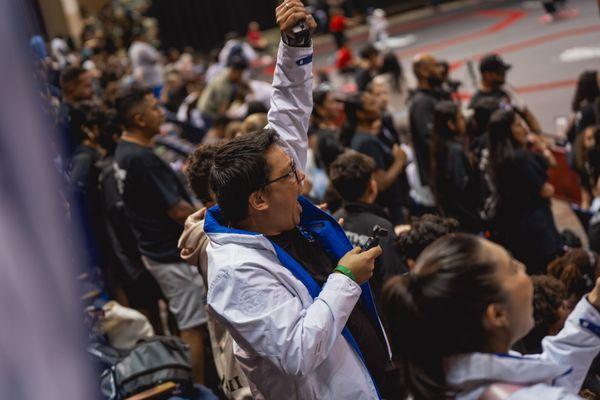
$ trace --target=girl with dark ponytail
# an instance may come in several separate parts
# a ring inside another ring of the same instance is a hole
[[[522,120],[514,111],[501,109],[493,113],[490,119],[488,133],[488,144],[490,156],[490,174],[497,200],[496,213],[492,226],[497,234],[497,240],[509,250],[517,259],[526,264],[529,273],[544,273],[547,265],[551,261],[562,251],[562,241],[555,225],[550,206],[550,199],[554,194],[554,188],[548,181],[547,169],[556,161],[537,135],[529,135]]]
[[[526,335],[533,327],[533,287],[523,264],[513,259],[504,248],[482,238],[465,234],[453,234],[437,240],[421,254],[414,268],[409,274],[392,278],[384,286],[382,294],[382,309],[394,353],[404,366],[406,384],[415,400],[446,399],[468,400],[489,399],[489,392],[502,389],[510,393],[519,393],[513,398],[554,400],[563,399],[579,399],[576,395],[594,358],[600,350],[600,280],[588,296],[579,303],[558,335],[544,339],[542,354],[525,356],[510,350],[514,343]],[[512,399],[511,394],[502,398]]]

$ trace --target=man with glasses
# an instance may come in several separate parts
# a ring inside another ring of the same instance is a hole
[[[236,342],[235,355],[250,383],[255,398],[280,399],[371,399],[380,397],[376,388],[382,383],[389,356],[388,346],[367,281],[373,275],[374,261],[381,253],[379,245],[369,250],[353,249],[342,229],[333,218],[313,205],[301,196],[307,157],[307,133],[312,104],[312,47],[309,29],[295,29],[302,22],[312,30],[317,25],[299,0],[288,0],[276,9],[277,21],[282,32],[274,81],[268,128],[236,138],[220,146],[215,155],[210,180],[218,205],[207,211],[204,229],[210,240],[206,251],[208,263],[208,303],[211,314],[225,326]]]
[[[184,187],[169,165],[162,161],[153,151],[153,137],[159,134],[161,124],[164,120],[164,113],[150,89],[145,90],[134,88],[123,93],[117,98],[116,103],[120,121],[125,130],[115,152],[115,175],[131,226],[135,234],[144,265],[155,278],[168,301],[170,311],[174,314],[182,338],[191,348],[194,379],[201,384],[204,380],[203,326],[208,319],[203,304],[204,283],[198,271],[181,260],[177,246],[186,218],[195,211]]]

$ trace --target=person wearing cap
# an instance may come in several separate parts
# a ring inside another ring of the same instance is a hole
[[[541,127],[538,120],[525,104],[518,104],[510,93],[503,88],[506,83],[506,74],[513,66],[504,61],[499,54],[490,54],[483,57],[480,61],[479,67],[481,75],[481,81],[479,89],[473,96],[468,108],[473,108],[482,99],[488,97],[494,98],[500,100],[500,105],[513,108],[525,121],[532,132],[537,134],[541,133]]]

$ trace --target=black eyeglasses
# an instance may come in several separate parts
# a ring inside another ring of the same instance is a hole
[[[300,182],[297,172],[295,162],[292,158],[291,162],[290,171],[284,175],[281,176],[267,182],[260,186],[260,189],[264,188],[269,185],[274,183],[285,179],[294,177],[296,180],[296,182]]]

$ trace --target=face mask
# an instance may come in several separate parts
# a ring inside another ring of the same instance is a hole
[[[441,86],[443,82],[443,80],[438,76],[432,75],[427,78],[428,83],[432,88],[436,88]]]

